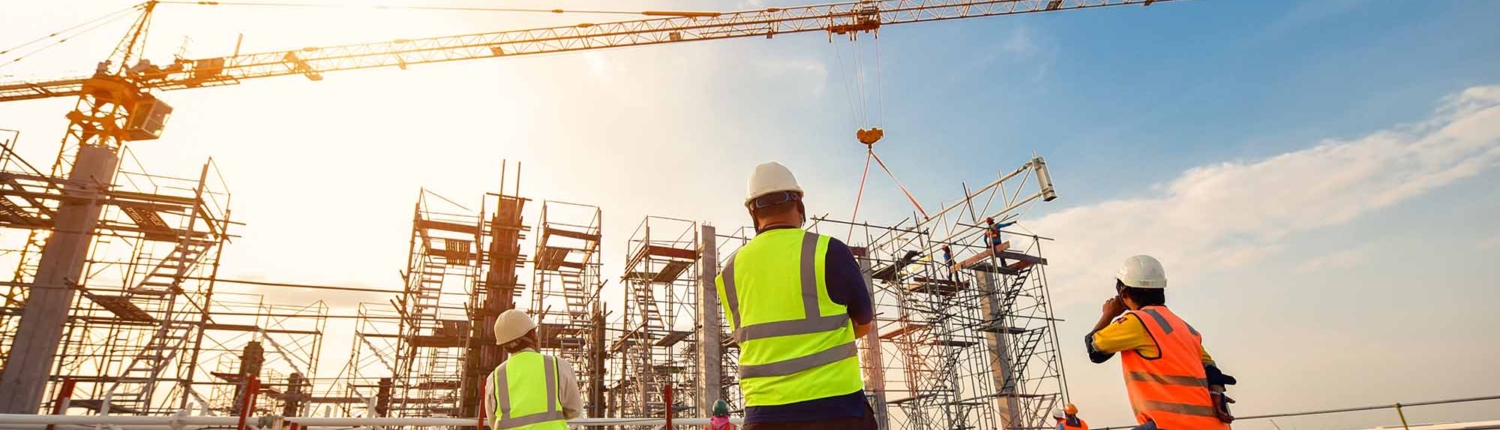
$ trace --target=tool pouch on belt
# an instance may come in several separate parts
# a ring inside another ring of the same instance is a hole
[[[1229,404],[1236,402],[1221,391],[1210,391],[1211,397],[1214,404],[1216,413],[1220,421],[1224,423],[1230,423],[1234,420],[1234,416],[1229,412]]]

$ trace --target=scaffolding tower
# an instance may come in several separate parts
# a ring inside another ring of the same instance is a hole
[[[470,289],[482,279],[479,246],[484,242],[482,217],[449,200],[424,189],[420,193],[415,207],[407,268],[402,273],[406,287],[395,303],[400,318],[398,346],[387,416],[420,417],[458,417],[463,404],[461,385],[465,368],[466,348],[472,329],[467,307]]]
[[[628,240],[622,279],[624,286],[624,311],[621,334],[613,343],[612,351],[618,380],[611,390],[618,397],[616,417],[662,417],[670,411],[675,416],[688,416],[707,412],[710,405],[697,405],[697,304],[695,290],[699,288],[697,266],[699,259],[699,233],[697,222],[672,218],[648,216],[641,222]],[[664,394],[666,386],[674,387],[674,400],[669,406]]]
[[[888,405],[881,425],[904,429],[953,429],[976,428],[1032,429],[1050,428],[1050,409],[1066,402],[1067,394],[1045,274],[1041,243],[1048,239],[1028,233],[1004,232],[1009,241],[993,247],[984,234],[988,217],[1003,221],[1021,218],[1035,202],[1052,200],[1056,196],[1043,158],[1036,157],[1018,169],[1002,173],[992,183],[974,190],[964,189],[964,197],[929,216],[907,218],[922,220],[883,226],[816,218],[813,228],[858,238],[869,246],[854,251],[866,254],[867,278],[873,284],[877,318],[875,331],[861,343],[871,403]],[[947,259],[941,255],[945,245],[952,251]]]
[[[603,411],[604,351],[603,313],[599,299],[602,288],[601,265],[602,214],[599,207],[544,199],[541,206],[535,243],[530,312],[538,324],[537,332],[541,342],[540,352],[565,359],[574,370],[585,398],[585,408],[594,416]]]
[[[52,407],[51,400],[72,385],[69,407],[118,414],[155,415],[192,407],[228,413],[229,402],[221,394],[250,375],[269,381],[296,374],[310,376],[316,366],[327,311],[321,302],[289,309],[266,304],[259,296],[215,291],[221,252],[238,224],[230,221],[230,193],[212,158],[191,179],[149,174],[128,148],[84,147],[77,163],[57,162],[51,173],[44,173],[16,154],[16,134],[0,140],[0,228],[6,248],[3,258],[15,266],[0,313],[0,352],[14,385],[32,377],[42,380],[43,399],[30,407]],[[59,330],[59,339],[48,348],[35,347],[46,335],[21,329],[29,323],[41,328],[53,323]],[[70,243],[82,243],[78,276],[66,275],[57,283],[57,273],[65,273]],[[243,351],[253,343],[270,344],[255,366],[242,367]],[[19,376],[22,361],[51,363],[44,373]],[[68,165],[91,174],[60,177],[60,166]],[[9,395],[22,390],[7,388]]]

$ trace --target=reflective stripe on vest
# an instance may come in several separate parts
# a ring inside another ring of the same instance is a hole
[[[832,238],[794,229],[764,231],[728,259],[716,282],[726,319],[733,331],[732,337],[741,349],[739,368],[740,384],[747,406],[770,406],[794,403],[854,393],[863,388],[857,346],[847,309],[828,298],[823,272],[827,247]],[[742,297],[751,301],[742,303]]]
[[[804,232],[799,259],[801,302],[805,317],[799,320],[774,321],[745,326],[742,322],[738,297],[734,277],[735,255],[731,256],[722,273],[725,301],[732,315],[732,322],[735,326],[732,337],[738,343],[742,344],[748,341],[775,337],[828,332],[846,327],[851,322],[847,313],[821,317],[819,305],[818,276],[816,272],[818,235],[810,232]],[[851,342],[807,356],[766,364],[739,366],[740,378],[749,378],[787,375],[856,356],[858,352],[856,344]]]
[[[543,427],[566,429],[566,417],[559,407],[558,388],[560,375],[557,369],[556,358],[529,351],[515,354],[503,367],[497,368],[491,375],[490,381],[495,409],[499,421],[492,421],[496,430],[513,429],[545,423],[556,424]],[[545,381],[545,397],[538,399],[533,392],[521,393],[512,399],[507,374],[514,367],[523,367],[516,370],[517,375],[537,375],[537,369],[528,367],[535,366],[531,358],[525,355],[540,355],[542,368],[540,374]],[[538,401],[546,401],[545,410],[512,418],[512,411],[521,407],[529,409],[541,409],[539,405],[529,404]],[[522,404],[512,403],[513,399]]]
[[[1208,383],[1201,359],[1201,336],[1166,307],[1150,306],[1132,312],[1146,328],[1158,347],[1159,355],[1154,358],[1143,357],[1133,350],[1122,353],[1122,365],[1127,387],[1138,422],[1142,424],[1152,420],[1160,430],[1227,429],[1228,425],[1219,420],[1207,388]]]

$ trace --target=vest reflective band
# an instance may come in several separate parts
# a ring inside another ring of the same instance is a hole
[[[1167,430],[1229,429],[1229,425],[1219,420],[1207,387],[1206,375],[1201,358],[1201,335],[1166,308],[1159,306],[1149,306],[1132,312],[1141,321],[1157,344],[1160,352],[1159,357],[1147,358],[1132,350],[1121,353],[1126,385],[1139,424],[1155,421],[1157,428]]]
[[[741,389],[745,396],[747,406],[774,406],[850,394],[864,389],[853,330],[846,308],[829,299],[823,274],[829,237],[797,229],[778,229],[762,232],[730,258],[715,282],[734,338],[741,348],[739,372]]]
[[[514,355],[490,375],[491,399],[495,412],[491,422],[494,429],[550,429],[566,430],[567,426],[559,397],[560,374],[557,369],[556,358],[543,355],[533,351],[524,351]]]

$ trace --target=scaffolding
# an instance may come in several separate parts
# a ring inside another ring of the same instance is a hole
[[[545,199],[541,205],[535,244],[530,312],[538,324],[537,332],[541,342],[540,352],[565,359],[574,370],[585,397],[586,407],[592,416],[602,416],[604,404],[604,315],[599,298],[604,285],[601,270],[602,213],[598,207]]]
[[[1039,156],[1014,171],[1003,172],[990,184],[971,191],[965,185],[964,197],[918,222],[905,221],[889,227],[816,218],[812,229],[828,228],[829,233],[858,237],[867,247],[855,247],[874,292],[877,328],[861,343],[867,381],[866,392],[877,409],[885,409],[881,424],[890,428],[915,429],[995,428],[1016,429],[1051,429],[1050,410],[1066,402],[1065,381],[1048,293],[1041,247],[1046,238],[1027,233],[1003,232],[1009,241],[991,247],[981,220],[992,217],[1002,222],[1023,217],[1034,203],[1056,198],[1044,161]],[[947,259],[941,255],[945,245],[952,251]]]
[[[74,385],[70,407],[116,414],[145,415],[165,414],[191,406],[211,412],[229,412],[233,388],[252,375],[268,382],[308,376],[315,370],[328,309],[321,302],[290,308],[267,304],[258,297],[214,290],[223,245],[232,237],[228,188],[211,158],[192,179],[149,174],[129,149],[82,148],[78,169],[96,167],[112,175],[83,181],[40,171],[16,154],[14,134],[0,145],[0,225],[6,240],[4,256],[14,267],[0,314],[0,355],[9,367],[16,360],[35,360],[52,349],[22,346],[27,342],[49,342],[44,334],[22,334],[22,321],[31,316],[34,325],[58,324],[61,329],[45,378],[41,407],[52,407],[50,400],[66,385]],[[51,239],[71,234],[82,245],[81,275],[56,284],[43,279],[50,251],[53,261],[69,253]],[[243,367],[243,353],[252,344],[268,344],[268,351]],[[34,298],[65,306],[50,316],[52,305],[32,303]],[[78,210],[92,206],[98,211]]]
[[[627,417],[662,417],[670,410],[674,417],[705,413],[711,405],[697,405],[697,304],[695,292],[698,288],[699,232],[697,222],[648,215],[636,228],[627,243],[622,280],[624,287],[624,311],[621,334],[613,343],[611,355],[618,381],[610,388],[618,400],[614,416]],[[663,394],[668,385],[675,387],[674,401],[669,406]]]

